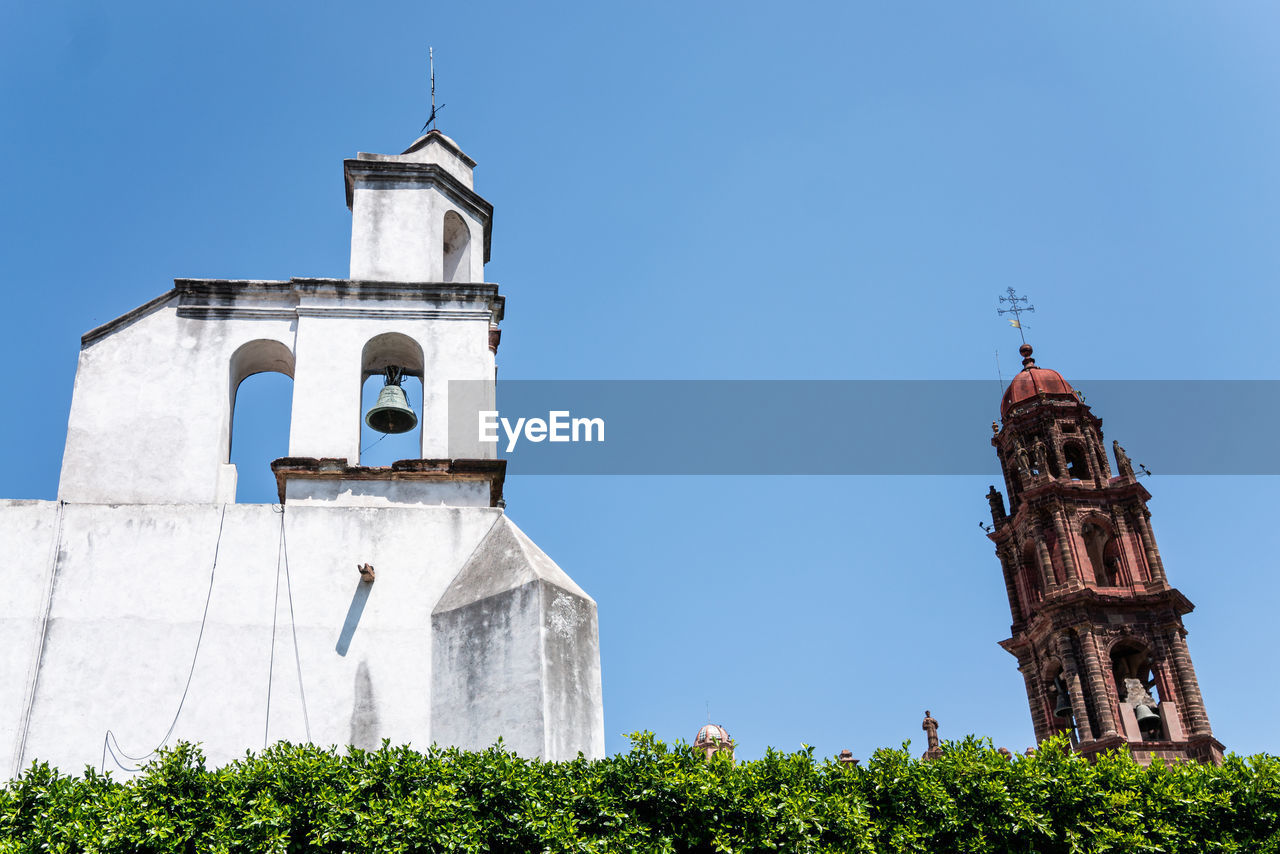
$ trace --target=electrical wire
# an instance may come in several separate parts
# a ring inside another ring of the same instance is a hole
[[[370,450],[378,444],[389,435],[385,433],[373,443],[366,447],[361,449],[359,453],[363,454]]]
[[[206,597],[199,631],[191,663],[183,692],[171,723],[156,748],[141,756],[132,756],[121,750],[115,735],[109,728],[105,734],[101,770],[105,774],[106,756],[109,751],[114,761],[123,770],[133,772],[141,770],[141,767],[129,768],[119,761],[121,756],[135,763],[140,763],[154,755],[162,748],[174,731],[187,697],[194,673],[206,625],[212,595],[225,519],[227,504],[222,506]]]
[[[291,632],[295,656],[296,673],[307,741],[311,743],[311,733],[296,628],[296,620],[292,596],[291,574],[289,569],[287,539],[285,521],[286,511],[284,505],[279,505],[281,520],[277,560],[277,571],[273,604],[273,620],[266,707],[266,721],[264,725],[264,750],[269,745],[268,736],[274,668],[274,651],[277,628],[278,598],[281,563],[283,560],[287,598],[289,607]]]

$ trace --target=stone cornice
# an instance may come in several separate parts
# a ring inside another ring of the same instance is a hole
[[[1181,616],[1191,612],[1195,606],[1176,588],[1140,593],[1126,592],[1108,593],[1092,588],[1085,588],[1063,593],[1049,595],[1026,621],[1014,625],[1012,637],[1000,642],[1002,647],[1021,659],[1019,652],[1033,643],[1035,638],[1041,638],[1063,629],[1070,629],[1082,624],[1105,629],[1122,629],[1129,625],[1146,625],[1181,624]]]
[[[352,210],[355,182],[360,181],[374,183],[395,183],[428,186],[437,186],[457,204],[471,212],[482,221],[484,230],[484,262],[490,261],[493,206],[440,165],[432,163],[354,159],[346,159],[344,163],[345,194],[347,207]]]
[[[505,298],[494,283],[416,283],[382,282],[321,278],[294,278],[282,280],[175,279],[173,288],[132,310],[85,333],[81,339],[82,347],[87,347],[176,299],[178,316],[199,319],[232,318],[262,320],[291,320],[300,316],[375,317],[382,319],[448,319],[465,320],[488,319],[496,323],[504,318]],[[302,299],[307,298],[338,300],[335,305],[302,305]],[[376,307],[340,304],[346,299],[384,303]],[[401,308],[384,304],[397,302],[404,304]]]
[[[1007,515],[998,528],[987,536],[999,546],[1012,539],[1014,530],[1025,525],[1025,515],[1062,501],[1077,507],[1085,507],[1097,504],[1103,506],[1123,506],[1129,502],[1136,502],[1144,507],[1152,496],[1140,482],[1114,476],[1104,487],[1094,487],[1091,481],[1082,481],[1047,478],[1024,491],[1016,511],[1011,515]]]
[[[503,488],[507,461],[503,459],[410,459],[397,461],[388,467],[376,467],[351,465],[343,458],[284,457],[271,462],[271,468],[276,478],[280,502],[285,503],[286,480],[291,479],[391,481],[488,482],[490,486],[490,506],[497,507],[503,506]]]

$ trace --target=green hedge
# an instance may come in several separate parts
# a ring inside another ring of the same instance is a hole
[[[139,776],[122,783],[88,769],[83,777],[67,777],[40,763],[0,791],[0,852],[321,851],[609,852],[822,851],[891,852],[1280,852],[1280,759],[1229,757],[1221,768],[1188,763],[1142,768],[1123,754],[1105,756],[1092,765],[1053,743],[1011,762],[977,739],[948,743],[942,759],[923,763],[903,750],[880,750],[858,768],[814,759],[811,750],[734,763],[720,757],[707,764],[687,746],[666,747],[649,734],[635,734],[631,751],[598,761],[547,763],[522,759],[497,747],[480,753],[438,748],[423,755],[403,747],[345,753],[284,743],[220,769],[207,770],[198,747],[184,744],[163,753]]]

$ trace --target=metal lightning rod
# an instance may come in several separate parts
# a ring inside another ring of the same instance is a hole
[[[438,109],[435,103],[435,80],[434,67],[433,48],[429,46],[430,87],[431,103],[431,111],[427,120],[424,124],[421,132],[426,131],[429,127],[436,130],[436,121],[438,110],[442,110],[446,105],[442,103]]]

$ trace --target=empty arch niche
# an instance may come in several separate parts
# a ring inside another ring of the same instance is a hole
[[[240,503],[275,503],[278,499],[275,479],[270,467],[271,461],[288,455],[294,367],[294,357],[289,347],[277,340],[261,339],[246,343],[236,350],[231,359],[229,381],[229,431],[225,461],[234,465],[236,480],[235,500]]]
[[[397,460],[421,458],[422,443],[424,357],[422,349],[414,339],[401,333],[383,333],[365,343],[362,353],[360,425],[360,464],[368,466],[389,465]],[[406,401],[418,418],[418,423],[411,431],[399,434],[384,434],[371,429],[364,421],[365,414],[376,404],[385,383],[385,371],[390,365],[402,369],[401,387],[405,393]]]
[[[468,226],[461,216],[454,211],[449,211],[444,214],[443,229],[443,276],[445,282],[458,283],[471,281],[470,258],[470,234]]]

